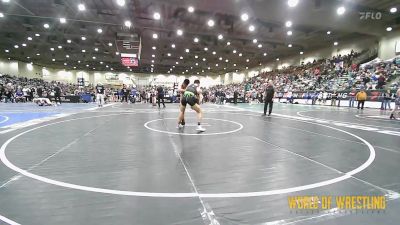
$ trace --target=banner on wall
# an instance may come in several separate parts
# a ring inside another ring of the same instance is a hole
[[[81,87],[85,86],[85,79],[83,78],[77,78],[77,82],[79,87]]]
[[[293,99],[305,99],[309,98],[316,97],[318,96],[320,92],[315,92],[312,91],[308,92],[292,92],[292,95]],[[367,101],[382,101],[382,96],[384,92],[385,91],[369,90],[368,90],[364,92],[368,93],[367,94]],[[347,100],[351,97],[349,96],[354,96],[358,92],[346,91],[337,91],[338,98],[342,100]],[[288,93],[284,93],[280,92],[276,96],[282,95],[283,93],[283,98],[287,98],[289,95]],[[331,91],[326,93],[328,93],[327,99],[330,100],[333,92]],[[391,92],[392,98],[393,99],[394,99],[395,93],[394,91]]]

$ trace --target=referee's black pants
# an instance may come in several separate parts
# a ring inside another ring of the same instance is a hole
[[[164,95],[158,95],[157,98],[158,107],[160,108],[160,101],[162,101],[163,106],[165,109]]]
[[[270,100],[265,100],[264,105],[264,114],[265,116],[268,109],[269,106],[269,108],[268,114],[270,115],[272,113],[273,105],[273,101],[272,99]]]

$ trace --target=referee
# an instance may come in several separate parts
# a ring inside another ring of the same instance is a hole
[[[273,100],[275,91],[273,86],[272,81],[269,81],[269,82],[265,91],[264,108],[264,116],[266,116],[267,110],[269,106],[268,116],[270,116],[272,112],[273,104]]]

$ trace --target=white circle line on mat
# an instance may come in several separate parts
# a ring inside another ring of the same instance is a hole
[[[333,129],[345,133],[362,141],[368,147],[370,154],[367,160],[360,166],[336,178],[331,179],[315,183],[289,188],[279,189],[264,191],[248,192],[226,193],[195,193],[191,192],[187,193],[177,193],[155,192],[143,192],[127,191],[99,188],[80,185],[55,180],[34,174],[18,167],[9,161],[5,153],[7,146],[14,140],[23,135],[38,129],[62,123],[78,120],[117,115],[124,115],[122,114],[109,114],[111,115],[106,115],[86,117],[72,119],[55,122],[33,128],[16,135],[7,140],[0,148],[0,158],[4,165],[13,170],[23,175],[42,182],[66,188],[91,192],[107,194],[130,196],[168,198],[192,198],[196,197],[207,198],[232,198],[253,197],[266,196],[291,193],[325,186],[345,180],[362,171],[372,164],[375,158],[375,149],[371,144],[362,138],[356,135],[338,128],[306,121],[299,121],[313,124]]]
[[[206,133],[208,132],[200,133],[182,133],[170,131],[166,131],[160,130],[153,128],[150,127],[149,124],[152,123],[159,121],[166,120],[176,120],[176,118],[165,118],[161,119],[157,119],[149,121],[144,124],[144,127],[152,131],[161,133],[178,135],[187,136],[203,136],[220,135],[234,133],[240,131],[242,128],[243,130],[243,125],[240,123],[233,121],[221,119],[211,118],[203,118],[203,120],[211,120],[227,122],[232,123],[239,126],[238,128],[230,131],[220,132]]]

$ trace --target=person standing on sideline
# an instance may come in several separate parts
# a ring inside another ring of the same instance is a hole
[[[270,116],[272,112],[273,104],[273,100],[275,92],[272,82],[273,81],[269,81],[268,85],[265,91],[264,106],[264,116],[266,116],[266,113],[269,105],[268,117],[269,116]]]
[[[236,106],[238,97],[239,94],[237,89],[235,89],[234,92],[234,97],[233,95],[234,99],[234,103]]]
[[[124,83],[122,90],[121,88],[121,92],[122,98],[121,103],[124,102],[124,99],[126,103],[128,103],[128,99],[129,93],[128,89],[127,89],[125,84]]]
[[[352,88],[352,90],[349,94],[349,106],[350,108],[354,107],[355,98],[356,92],[354,88]]]
[[[338,97],[337,93],[335,92],[337,91],[334,91],[331,96],[331,106],[336,106],[336,101]]]
[[[103,85],[101,84],[103,83],[98,83],[96,87],[96,98],[98,106],[99,107],[103,107],[104,103],[104,99],[105,89]]]
[[[360,105],[361,105],[361,109],[363,110],[365,101],[367,100],[367,94],[363,89],[359,91],[356,95],[356,99],[358,102],[357,110],[358,109],[360,109]]]
[[[60,86],[59,88],[56,82],[54,85],[54,89],[53,89],[54,91],[55,103],[59,105],[61,104],[61,91]]]
[[[383,104],[382,111],[383,109],[386,110],[388,106],[389,110],[391,110],[391,99],[392,101],[390,90],[387,90],[383,95]]]
[[[157,98],[158,108],[160,108],[160,101],[162,101],[163,107],[164,108],[166,108],[164,100],[164,90],[162,86],[159,86],[157,89]]]
[[[400,109],[400,88],[399,88],[396,93],[395,104],[395,106],[392,112],[391,111],[390,119],[396,119],[395,115]]]

